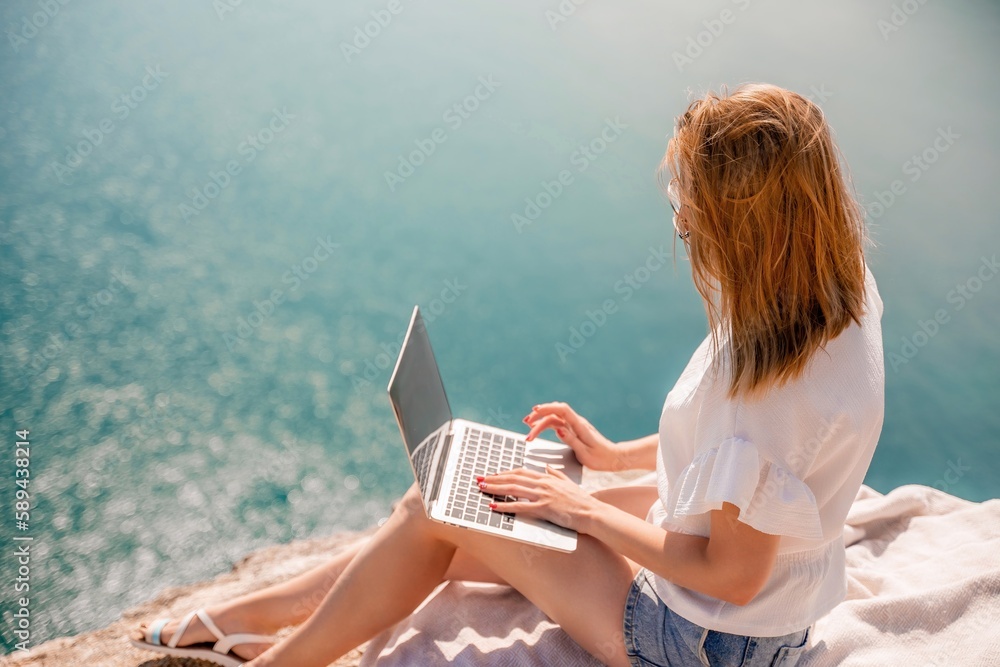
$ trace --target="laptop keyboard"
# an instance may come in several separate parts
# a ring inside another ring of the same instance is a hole
[[[512,496],[499,496],[482,492],[475,484],[475,478],[522,467],[525,447],[524,439],[504,438],[501,434],[467,428],[461,444],[458,478],[446,508],[446,516],[513,531],[515,514],[494,511],[489,508],[490,503],[496,501],[502,502],[517,500]]]
[[[429,482],[430,470],[434,449],[440,434],[439,430],[421,447],[417,450],[413,456],[413,463],[418,482],[418,487],[421,489],[422,493],[429,489]]]

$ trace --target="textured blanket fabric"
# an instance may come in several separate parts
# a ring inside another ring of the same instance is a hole
[[[845,529],[847,549],[848,599],[816,623],[811,649],[800,663],[802,667],[841,665],[1000,666],[1000,500],[972,503],[927,486],[904,485],[882,495],[863,485],[852,506]]]
[[[847,665],[1000,666],[1000,499],[974,504],[927,486],[905,485],[883,495],[864,485],[854,501],[845,530],[847,549],[848,599],[816,623],[800,667]],[[582,666],[601,665],[538,609],[511,587],[467,582],[445,582],[411,616],[373,639],[361,660],[360,667],[388,667],[418,665],[550,667],[564,665]],[[651,484],[648,474],[628,483]]]

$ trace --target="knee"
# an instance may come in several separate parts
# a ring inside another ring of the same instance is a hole
[[[400,499],[393,507],[393,513],[401,512],[418,517],[422,517],[426,516],[424,503],[418,485],[414,482]]]

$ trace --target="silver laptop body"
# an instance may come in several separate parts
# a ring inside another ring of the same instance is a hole
[[[423,319],[416,305],[387,388],[390,400],[428,517],[434,520],[565,552],[575,551],[577,539],[576,531],[537,518],[490,510],[489,503],[503,498],[479,491],[475,476],[524,467],[544,472],[546,463],[558,469],[579,485],[582,478],[582,467],[571,448],[565,444],[537,439],[526,443],[523,434],[462,419],[453,418]]]

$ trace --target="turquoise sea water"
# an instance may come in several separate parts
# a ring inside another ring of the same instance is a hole
[[[674,261],[669,209],[653,174],[689,93],[748,80],[770,81],[811,96],[825,109],[865,205],[876,246],[867,256],[885,304],[886,419],[867,483],[882,492],[907,483],[929,484],[974,501],[998,496],[1000,282],[996,207],[999,8],[993,3],[844,2],[564,3],[263,2],[49,3],[17,0],[0,8],[6,34],[0,59],[0,419],[4,456],[1,534],[8,555],[15,535],[31,537],[30,586],[31,644],[105,625],[164,587],[214,577],[250,551],[275,543],[367,527],[383,516],[412,480],[384,389],[412,305],[421,304],[455,414],[517,429],[532,403],[565,399],[611,438],[625,440],[654,432],[663,400],[707,328],[681,245]],[[15,430],[30,429],[30,524],[23,532],[15,524]],[[11,651],[17,561],[4,555],[4,651]]]

